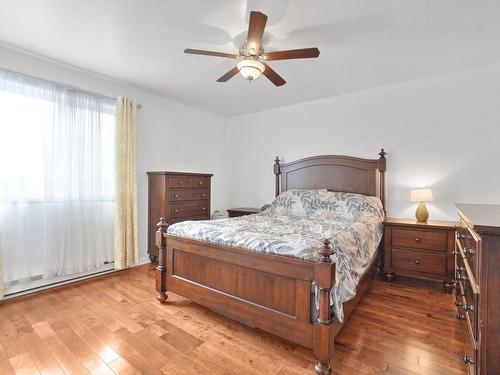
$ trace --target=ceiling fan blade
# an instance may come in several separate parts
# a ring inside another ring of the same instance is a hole
[[[276,60],[294,59],[311,58],[316,58],[319,56],[320,52],[318,48],[306,48],[302,49],[288,50],[282,51],[268,52],[264,54],[263,59],[267,61]]]
[[[267,20],[267,16],[260,12],[256,11],[252,11],[250,14],[249,25],[247,37],[247,50],[254,48],[256,52],[261,48],[262,40],[265,27]]]
[[[221,52],[217,52],[204,50],[192,49],[186,49],[185,48],[184,53],[189,54],[203,55],[221,57],[236,59],[240,58],[240,54],[233,54]]]
[[[229,71],[218,79],[217,78],[217,82],[225,82],[227,81],[239,72],[239,70],[236,66]]]
[[[281,86],[283,85],[287,82],[267,64],[263,63],[265,67],[264,71],[261,73],[263,74],[276,86]]]

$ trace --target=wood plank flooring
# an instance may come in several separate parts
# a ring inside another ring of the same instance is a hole
[[[167,305],[160,305],[155,300],[153,270],[150,264],[106,276],[0,303],[0,374],[173,374],[177,375],[200,374],[261,374],[296,375],[313,374],[313,357],[311,351],[257,330],[250,329],[171,293]],[[335,374],[465,374],[460,360],[462,350],[452,297],[443,293],[439,286],[402,280],[392,285],[376,279],[337,338],[333,366]]]

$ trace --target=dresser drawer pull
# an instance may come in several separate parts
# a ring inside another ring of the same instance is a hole
[[[174,213],[178,213],[179,211],[179,209],[174,209]]]
[[[206,197],[206,193],[204,193],[200,195],[203,197]]]
[[[178,198],[179,196],[179,194],[174,194],[173,196],[174,198]]]
[[[178,183],[180,185],[182,185],[184,181],[183,180],[179,180]]]
[[[463,249],[465,257],[472,255],[475,253],[474,249],[470,248],[465,248]]]
[[[415,260],[415,264],[418,265],[422,262],[419,260]]]
[[[420,241],[421,243],[421,239],[417,237],[416,239],[415,237],[415,242],[419,243]]]
[[[203,185],[203,181],[199,181],[198,184],[199,185]]]
[[[466,355],[465,354],[462,358],[462,359],[465,365],[466,364],[474,364],[474,363],[473,359],[472,359]]]
[[[201,208],[202,211],[206,211],[206,208],[204,207]]]
[[[464,311],[467,311],[474,312],[474,306],[469,304],[465,304],[463,305]]]

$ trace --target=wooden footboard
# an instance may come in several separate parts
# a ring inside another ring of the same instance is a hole
[[[157,239],[159,250],[159,264],[157,268],[157,282],[158,300],[164,303],[167,299],[167,290],[183,296],[212,310],[252,327],[258,328],[298,344],[312,349],[317,360],[316,369],[317,374],[331,374],[330,362],[333,351],[334,336],[341,325],[332,315],[330,305],[330,291],[335,281],[335,265],[331,260],[332,248],[327,240],[318,252],[321,258],[319,262],[306,261],[277,255],[264,254],[170,235],[166,235],[167,223],[162,219],[159,224]],[[313,322],[311,312],[313,280],[319,288],[319,317]]]

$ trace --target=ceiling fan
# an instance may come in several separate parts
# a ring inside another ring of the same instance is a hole
[[[251,11],[250,16],[248,32],[246,40],[240,49],[238,54],[227,53],[193,49],[185,49],[184,52],[188,54],[194,54],[221,57],[240,60],[235,67],[219,78],[216,82],[226,82],[239,72],[246,79],[251,81],[257,79],[262,74],[268,78],[274,85],[279,86],[285,85],[286,81],[268,65],[264,61],[309,58],[315,58],[319,56],[320,52],[317,48],[309,48],[269,52],[265,52],[262,45],[262,40],[267,18],[266,14],[256,11]]]

